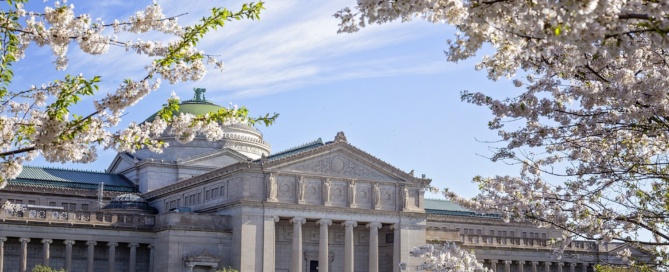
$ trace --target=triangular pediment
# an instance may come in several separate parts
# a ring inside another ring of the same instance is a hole
[[[177,161],[177,164],[182,165],[203,167],[220,168],[239,162],[246,161],[250,159],[242,154],[232,149],[224,148],[224,149],[209,153],[200,155],[193,157]]]
[[[129,155],[125,153],[118,153],[110,165],[107,170],[108,173],[118,173],[128,169],[134,167],[134,158]]]
[[[397,169],[367,154],[347,145],[341,145],[335,148],[324,147],[320,152],[309,154],[302,154],[283,159],[275,163],[271,163],[267,170],[285,173],[309,175],[348,179],[354,179],[376,181],[393,181],[398,182],[407,180],[406,173],[398,173]]]

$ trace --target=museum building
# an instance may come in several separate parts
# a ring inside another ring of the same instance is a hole
[[[479,261],[495,271],[544,272],[588,272],[598,263],[621,262],[614,256],[627,245],[614,243],[604,244],[582,241],[573,241],[558,261],[549,242],[561,233],[556,230],[536,227],[526,223],[504,223],[499,216],[472,212],[445,200],[425,199],[424,192],[432,180],[405,172],[350,144],[342,131],[331,141],[316,140],[281,152],[271,153],[270,146],[255,127],[237,124],[226,126],[222,140],[211,142],[200,137],[184,145],[169,137],[163,139],[170,144],[161,155],[142,149],[133,154],[119,152],[106,170],[95,172],[66,169],[25,166],[21,174],[0,191],[0,201],[24,205],[22,210],[0,210],[0,271],[30,271],[35,265],[42,264],[71,271],[149,271],[153,272],[210,271],[231,267],[240,271],[336,271],[399,271],[399,262],[408,263],[409,271],[422,260],[409,256],[409,251],[418,245],[451,241],[475,252]],[[197,89],[194,98],[180,103],[180,112],[199,115],[222,108],[204,99],[204,89]]]

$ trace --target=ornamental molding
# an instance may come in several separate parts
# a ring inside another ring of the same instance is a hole
[[[285,171],[303,173],[311,173],[319,175],[326,175],[335,176],[341,178],[359,178],[373,180],[395,181],[394,179],[360,162],[345,155],[336,153],[332,155],[317,158],[287,166],[281,170]]]

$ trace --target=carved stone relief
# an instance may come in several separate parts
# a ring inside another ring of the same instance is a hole
[[[392,179],[353,160],[344,156],[335,154],[324,158],[312,161],[309,161],[288,167],[288,169],[306,172],[331,174],[348,177],[356,177],[380,180],[392,180]]]

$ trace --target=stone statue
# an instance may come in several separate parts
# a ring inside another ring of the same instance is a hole
[[[267,175],[267,184],[268,200],[276,200],[277,198],[277,180],[276,175],[275,173],[271,173]]]
[[[376,182],[373,186],[373,194],[374,206],[376,207],[380,207],[380,191],[379,187],[377,183]]]
[[[326,203],[330,202],[330,181],[329,179],[325,179],[323,185],[323,199],[324,203]]]
[[[403,207],[404,209],[408,208],[408,196],[409,198],[408,186],[403,186],[402,188],[401,195],[403,202]]]
[[[355,206],[356,202],[356,194],[355,181],[353,180],[352,179],[349,183],[349,203],[351,206]]]
[[[298,201],[304,201],[304,178],[301,176],[299,176],[297,182],[297,195]]]

